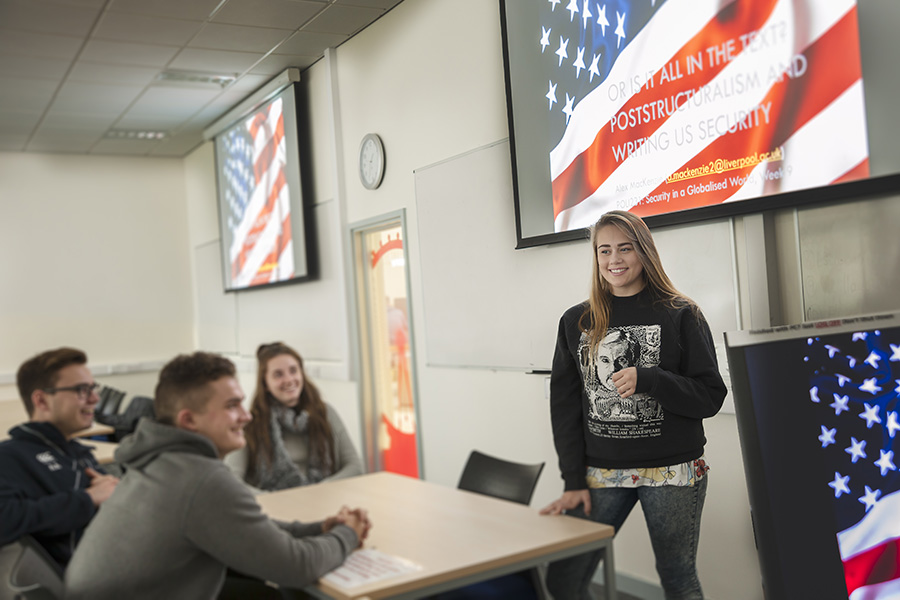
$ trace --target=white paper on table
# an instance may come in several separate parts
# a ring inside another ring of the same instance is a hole
[[[342,588],[352,588],[384,579],[401,575],[421,570],[421,566],[409,560],[381,552],[376,549],[369,548],[358,550],[352,553],[341,566],[322,577],[323,581]]]

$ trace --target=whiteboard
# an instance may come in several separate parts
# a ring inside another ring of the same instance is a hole
[[[550,369],[559,318],[567,308],[587,298],[591,273],[591,249],[587,240],[517,250],[508,140],[505,140],[415,171],[415,188],[427,364],[437,366],[527,370]],[[724,331],[737,329],[731,225],[727,220],[658,229],[653,232],[666,268],[678,288],[699,303],[710,322],[717,345],[722,343]]]

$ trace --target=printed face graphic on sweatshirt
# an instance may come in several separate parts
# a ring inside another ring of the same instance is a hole
[[[638,326],[611,327],[599,345],[592,361],[590,355],[589,341],[586,334],[582,334],[579,346],[580,363],[589,404],[588,427],[590,433],[602,437],[625,438],[654,437],[659,435],[659,427],[664,414],[657,401],[647,394],[634,394],[625,399],[620,396],[612,382],[612,374],[628,367],[649,367],[658,365],[660,358],[660,327],[656,325]]]

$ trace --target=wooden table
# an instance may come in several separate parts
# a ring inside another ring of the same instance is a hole
[[[534,508],[394,474],[382,472],[260,495],[257,499],[265,512],[271,517],[284,520],[316,521],[336,513],[342,505],[367,509],[374,525],[364,546],[417,563],[421,570],[347,590],[323,581],[305,590],[320,597],[346,600],[366,598],[418,598],[600,548],[605,554],[606,600],[615,600],[615,578],[612,541],[613,527],[567,516],[541,516]]]

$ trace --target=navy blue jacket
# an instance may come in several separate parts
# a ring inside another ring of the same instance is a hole
[[[91,483],[84,470],[89,467],[103,473],[89,447],[73,440],[68,440],[52,423],[30,422],[10,429],[10,438],[0,443],[0,546],[9,543],[29,533],[63,566],[67,564],[83,531],[96,512],[93,502],[85,490]]]

